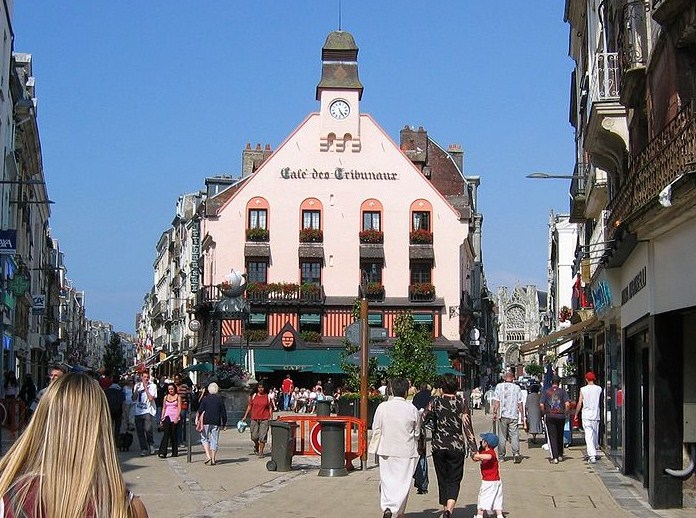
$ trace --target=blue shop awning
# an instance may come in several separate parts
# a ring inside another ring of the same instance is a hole
[[[333,374],[340,374],[344,372],[341,369],[341,355],[342,349],[295,350],[289,351],[277,349],[254,349],[254,362],[256,372],[293,371],[311,372]]]
[[[433,315],[432,313],[424,314],[420,313],[416,313],[412,315],[415,323],[418,324],[432,324],[433,322]]]
[[[321,322],[321,315],[319,314],[300,314],[300,323],[307,324],[320,324]]]
[[[249,318],[249,322],[253,324],[262,324],[266,323],[266,314],[264,313],[250,313]]]

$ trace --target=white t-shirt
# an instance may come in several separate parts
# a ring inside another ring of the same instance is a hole
[[[154,416],[156,412],[155,400],[150,401],[144,392],[143,382],[138,382],[134,388],[134,393],[139,393],[139,397],[135,402],[135,415],[143,415],[148,413]],[[149,394],[156,398],[157,394],[157,386],[153,383],[149,383],[147,387]]]
[[[583,398],[582,411],[582,420],[591,420],[600,421],[600,397],[603,389],[597,385],[586,385],[580,389]]]

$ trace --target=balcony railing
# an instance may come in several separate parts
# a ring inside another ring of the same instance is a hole
[[[570,187],[570,222],[579,222],[584,219],[586,202],[586,188],[589,169],[589,164],[582,162],[578,162],[575,167]]]
[[[675,117],[646,147],[633,161],[629,168],[628,175],[609,205],[611,213],[608,222],[608,236],[612,236],[618,226],[630,216],[656,198],[660,192],[680,175],[693,169],[696,161],[696,101],[692,101],[681,110]]]
[[[618,53],[601,52],[596,54],[594,64],[591,73],[591,79],[590,88],[592,101],[605,101],[618,100],[619,96],[619,58]]]
[[[325,299],[325,294],[322,286],[315,284],[306,284],[300,285],[293,283],[273,283],[269,284],[258,284],[254,287],[250,286],[246,292],[246,296],[247,300],[253,303],[322,303]]]
[[[691,5],[692,0],[652,0],[653,7],[652,16],[655,21],[662,25],[669,23],[674,18],[680,14],[684,10]]]
[[[385,294],[385,289],[383,285],[379,282],[368,282],[365,289],[365,298],[370,301],[383,301]],[[358,296],[362,294],[360,285],[358,288]]]
[[[428,283],[414,283],[409,286],[409,300],[412,302],[429,302],[435,300],[435,288],[432,284]]]
[[[644,96],[647,58],[648,57],[647,40],[646,7],[644,1],[632,1],[623,6],[623,22],[619,40],[621,67],[620,95],[622,104],[629,107],[639,104]]]

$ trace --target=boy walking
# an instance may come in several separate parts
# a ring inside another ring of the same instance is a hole
[[[478,497],[477,514],[474,518],[483,517],[486,511],[495,511],[497,518],[503,518],[503,487],[499,472],[499,465],[496,453],[496,448],[499,442],[498,435],[489,432],[481,434],[482,442],[479,452],[473,454],[472,459],[477,462],[481,462],[481,468],[482,482]]]

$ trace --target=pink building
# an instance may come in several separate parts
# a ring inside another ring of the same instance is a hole
[[[216,287],[232,269],[247,272],[250,318],[246,325],[255,370],[280,377],[287,370],[335,373],[346,326],[353,322],[353,307],[361,282],[366,282],[370,304],[369,324],[386,328],[393,338],[392,324],[397,314],[410,310],[417,322],[431,328],[439,362],[448,366],[448,355],[455,356],[472,323],[470,311],[459,309],[472,291],[469,276],[477,254],[470,237],[478,179],[468,183],[462,174],[462,152],[458,146],[445,150],[429,139],[424,129],[403,128],[399,147],[369,115],[359,112],[363,87],[358,78],[357,61],[358,48],[349,32],[331,32],[322,50],[322,76],[316,91],[320,111],[309,114],[276,150],[247,147],[244,153],[244,176],[207,200],[206,216],[201,223],[201,246],[202,282],[214,300]],[[243,322],[238,319],[222,320],[218,338],[226,347],[242,349]],[[209,339],[217,340],[212,330]]]

